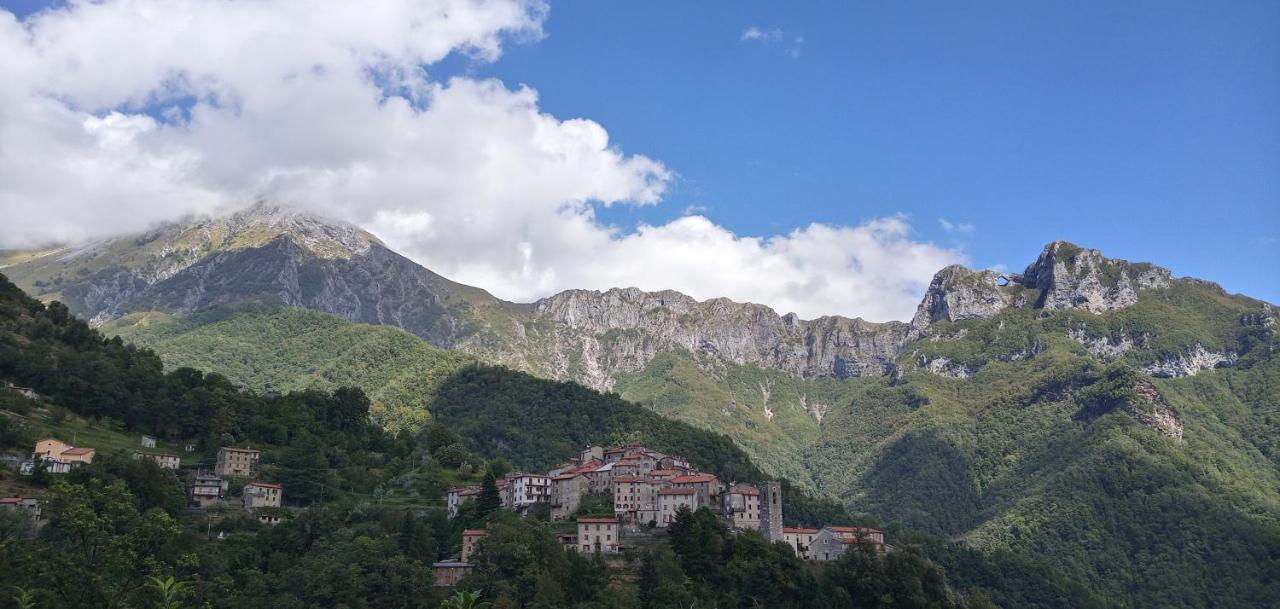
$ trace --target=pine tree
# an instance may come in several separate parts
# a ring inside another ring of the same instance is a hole
[[[495,478],[491,472],[486,474],[482,482],[481,491],[477,500],[478,514],[482,517],[487,517],[488,515],[501,508],[502,502],[496,483]]]

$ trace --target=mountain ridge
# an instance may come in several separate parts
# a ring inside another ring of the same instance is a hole
[[[1132,306],[1141,291],[1163,289],[1178,279],[1156,265],[1107,259],[1100,252],[1061,241],[1050,242],[1022,274],[951,266],[940,270],[926,290],[915,315],[908,321],[871,322],[832,314],[804,321],[793,313],[780,314],[766,305],[715,298],[700,301],[675,290],[645,291],[634,288],[565,291],[528,303],[505,302],[480,289],[453,282],[398,254],[358,227],[285,207],[260,203],[232,215],[170,223],[136,236],[120,238],[58,255],[29,256],[5,268],[15,282],[43,299],[62,299],[76,312],[99,324],[133,311],[162,310],[186,315],[204,308],[250,302],[272,302],[330,313],[355,322],[394,325],[419,336],[435,346],[460,350],[486,360],[557,380],[573,380],[599,390],[611,390],[622,376],[643,370],[658,354],[679,350],[708,355],[734,365],[754,365],[779,370],[797,378],[893,376],[905,344],[928,335],[933,324],[989,317],[1009,307],[1100,312]]]

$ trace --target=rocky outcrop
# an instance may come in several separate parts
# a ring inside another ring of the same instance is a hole
[[[1147,381],[1139,381],[1135,387],[1136,398],[1128,403],[1125,408],[1126,412],[1141,424],[1162,434],[1172,439],[1181,441],[1183,439],[1184,427],[1179,415],[1163,398],[1156,387]]]
[[[1222,367],[1230,367],[1235,365],[1238,358],[1237,354],[1226,352],[1213,352],[1206,349],[1201,344],[1196,344],[1193,348],[1185,352],[1169,356],[1157,362],[1146,365],[1143,369],[1147,374],[1159,378],[1174,378],[1192,376],[1206,370]]]
[[[999,285],[1002,275],[994,271],[973,271],[958,265],[951,265],[936,273],[911,323],[913,332],[919,333],[932,324],[941,320],[954,321],[992,317],[1011,305],[1012,297]]]
[[[1137,302],[1139,289],[1162,289],[1171,283],[1168,270],[1148,264],[1106,259],[1099,250],[1085,249],[1063,241],[1057,241],[1046,246],[1037,261],[1028,267],[1021,278],[1024,285],[1040,290],[1040,295],[1034,306],[1045,309],[1079,309],[1095,313],[1099,313],[1127,307]]]
[[[1145,337],[1141,337],[1140,341],[1136,342],[1126,334],[1115,340],[1108,336],[1091,336],[1085,328],[1073,328],[1068,331],[1068,336],[1084,346],[1088,353],[1103,360],[1108,361],[1122,356],[1134,350],[1145,346]]]
[[[918,359],[918,367],[935,375],[958,379],[962,379],[969,378],[976,373],[975,369],[967,365],[956,362],[944,357],[928,358],[921,356]]]

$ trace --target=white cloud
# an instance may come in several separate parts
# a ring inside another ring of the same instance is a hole
[[[783,45],[783,54],[793,59],[799,58],[805,41],[804,36],[793,36],[778,28],[763,28],[756,26],[751,26],[744,30],[740,36],[740,41],[746,43],[756,43],[774,45]]]
[[[690,210],[674,222],[624,232],[595,218],[596,205],[659,203],[674,173],[654,159],[621,151],[602,126],[586,118],[559,119],[540,110],[536,91],[491,80],[432,78],[433,65],[453,52],[493,62],[510,39],[538,40],[548,8],[536,0],[462,0],[311,3],[294,0],[235,2],[188,0],[109,0],[76,2],[20,20],[0,10],[0,239],[0,247],[28,246],[52,240],[81,240],[137,230],[180,215],[218,210],[263,198],[325,212],[367,227],[393,247],[439,273],[511,299],[528,300],[563,289],[625,286],[680,289],[701,298],[721,296],[767,304],[808,317],[824,314],[861,315],[871,319],[907,318],[935,269],[964,258],[959,252],[915,241],[904,218],[888,218],[851,226],[811,225],[781,236],[741,237]]]
[[[968,235],[974,233],[976,229],[975,225],[968,223],[962,223],[952,222],[944,218],[940,218],[939,223],[946,233]]]
[[[744,30],[739,40],[746,42],[751,42],[755,41],[764,42],[774,42],[782,40],[783,36],[782,30],[775,28],[767,29],[763,29],[756,26],[752,26]]]

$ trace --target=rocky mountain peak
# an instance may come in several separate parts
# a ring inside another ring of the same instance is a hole
[[[936,273],[923,298],[912,321],[912,328],[921,329],[940,320],[958,321],[966,319],[985,318],[993,316],[1011,304],[1012,299],[1007,290],[1002,289],[1003,275],[995,271],[974,271],[960,265],[951,265]]]
[[[260,247],[281,237],[290,240],[306,252],[323,259],[338,259],[366,253],[373,244],[381,245],[377,238],[352,224],[288,206],[261,201],[249,207],[226,215],[189,219],[159,227],[135,239],[140,246],[156,239],[162,250],[194,249],[203,255],[215,250],[232,251]]]
[[[1122,260],[1105,258],[1100,250],[1083,248],[1064,241],[1056,241],[1046,246],[1037,260],[1027,268],[1021,278],[1023,285],[1040,290],[1040,295],[1034,306],[1046,309],[1080,309],[1097,313],[1127,307],[1138,301],[1138,290],[1164,288],[1170,284],[1170,274],[1168,270],[1146,263],[1132,263]]]

